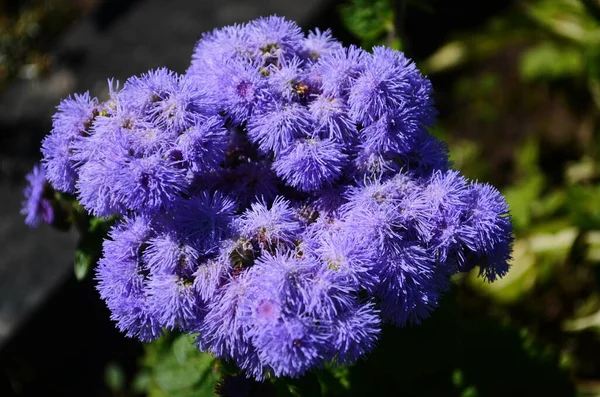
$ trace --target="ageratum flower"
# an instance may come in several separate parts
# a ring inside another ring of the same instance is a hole
[[[341,43],[334,38],[330,30],[322,31],[320,29],[316,28],[314,32],[309,32],[303,42],[303,47],[304,57],[310,60],[317,60],[323,55],[330,52],[338,50],[342,47]]]
[[[25,222],[28,226],[33,227],[38,226],[41,221],[48,224],[52,223],[54,219],[54,212],[51,203],[45,195],[48,185],[43,168],[37,163],[30,172],[25,176],[28,184],[24,189],[24,193],[25,199],[22,203],[21,214],[26,216]]]
[[[274,16],[220,29],[201,36],[185,76],[161,68],[127,80],[122,89],[110,88],[110,98],[102,104],[86,95],[62,101],[51,133],[44,141],[44,166],[55,189],[76,193],[82,206],[94,215],[120,217],[106,239],[96,273],[100,295],[110,309],[118,328],[128,336],[148,341],[158,338],[165,329],[197,334],[196,346],[238,366],[246,376],[261,379],[283,376],[297,377],[328,362],[351,364],[375,348],[384,323],[402,326],[424,320],[437,306],[453,275],[477,267],[480,275],[491,282],[508,271],[512,240],[510,217],[505,199],[492,186],[468,180],[449,166],[447,147],[428,132],[435,120],[431,83],[403,53],[377,46],[371,53],[354,46],[344,47],[327,31],[304,34],[294,22]],[[28,220],[41,212],[39,172],[28,193]]]
[[[308,192],[318,190],[324,186],[331,185],[341,174],[347,158],[343,152],[341,145],[328,139],[308,138],[310,139],[300,139],[294,142],[293,146],[284,152],[273,162],[273,166],[277,175],[283,179],[287,185],[292,186],[301,191]]]
[[[109,234],[109,239],[105,240],[103,246],[103,256],[100,260],[96,271],[97,289],[111,311],[111,318],[117,322],[117,327],[129,337],[136,337],[143,341],[155,340],[162,335],[162,326],[151,309],[149,300],[148,279],[149,269],[142,257],[143,248],[147,241],[152,235],[152,221],[143,215],[132,218],[126,218],[114,227]]]
[[[300,104],[296,103],[287,103],[273,102],[249,119],[247,129],[249,139],[253,142],[257,144],[262,153],[274,152],[276,156],[291,145],[297,138],[311,136],[315,130],[314,121],[308,109]]]
[[[76,94],[72,97],[62,100],[58,107],[58,111],[53,117],[53,128],[50,134],[46,136],[42,143],[43,162],[47,178],[56,190],[73,193],[78,176],[77,163],[72,155],[73,145],[79,140],[83,139],[90,134],[90,128],[99,111],[98,99],[92,98],[87,92],[81,95]]]

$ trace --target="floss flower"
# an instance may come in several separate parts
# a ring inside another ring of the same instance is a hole
[[[196,45],[190,67],[183,76],[162,68],[127,80],[122,89],[110,88],[110,99],[102,103],[86,94],[66,99],[59,105],[51,134],[43,142],[43,167],[54,189],[75,194],[81,205],[93,215],[118,219],[103,244],[103,253],[96,270],[97,287],[120,331],[147,342],[161,336],[165,329],[197,334],[196,347],[237,365],[248,377],[299,376],[328,362],[351,363],[368,354],[376,345],[384,322],[401,326],[422,321],[435,309],[453,274],[478,266],[480,275],[491,281],[507,273],[512,241],[510,217],[505,199],[492,186],[470,181],[450,168],[446,146],[427,132],[435,120],[431,83],[403,53],[379,46],[369,52],[353,46],[345,48],[327,31],[304,32],[293,22],[274,16],[219,29],[204,35]],[[37,168],[31,176],[24,211],[30,224],[47,215],[42,192],[43,171]]]
[[[33,227],[38,226],[41,221],[48,224],[52,223],[54,219],[54,210],[47,196],[49,186],[45,174],[44,169],[37,163],[30,172],[25,176],[28,184],[24,190],[25,199],[22,203],[21,214],[26,216],[25,222],[28,226]]]

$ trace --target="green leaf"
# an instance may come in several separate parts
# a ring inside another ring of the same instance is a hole
[[[582,51],[578,48],[561,46],[551,42],[544,42],[523,52],[520,62],[520,72],[521,76],[525,81],[546,80],[550,81],[580,76],[583,72],[585,63]]]
[[[164,359],[164,361],[158,363],[156,367],[156,382],[164,391],[169,392],[178,391],[192,386],[202,378],[203,373],[194,366],[187,363],[183,365],[180,365],[175,357],[171,356]]]
[[[199,351],[193,346],[194,336],[185,334],[179,337],[174,341],[173,346],[173,353],[181,366],[192,356]]]
[[[578,227],[584,230],[589,230],[600,229],[600,186],[580,186],[576,185],[570,187],[568,191],[568,198],[567,203],[571,218],[574,224]]]
[[[78,280],[82,280],[86,277],[101,255],[102,249],[102,243],[115,219],[113,218],[106,219],[94,217],[78,217],[79,221],[78,228],[81,234],[78,243],[74,259],[74,269],[75,275]]]
[[[600,37],[600,25],[588,11],[580,1],[566,0],[540,0],[528,2],[525,8],[527,15],[543,27],[555,34],[579,44],[590,45],[597,44]]]
[[[93,265],[94,259],[90,254],[82,250],[76,249],[74,257],[74,272],[77,280],[81,281],[81,280],[85,279]]]
[[[181,335],[174,338],[166,337],[147,345],[144,364],[149,370],[149,381],[148,394],[156,397],[165,395],[182,397],[187,396],[212,396],[215,385],[220,378],[222,371],[217,359],[207,353],[200,353],[193,344],[194,335]]]
[[[532,221],[532,213],[534,204],[541,194],[544,183],[543,183],[542,175],[529,179],[529,181],[515,185],[505,189],[504,194],[509,207],[515,229],[519,230],[523,230],[530,226]]]
[[[341,18],[345,25],[354,35],[360,39],[364,48],[369,48],[375,45],[382,44],[386,44],[395,48],[401,47],[401,43],[395,35],[394,18],[394,13],[389,0],[351,0],[349,5],[342,6],[340,9]]]
[[[115,363],[109,363],[106,367],[104,376],[105,382],[109,389],[115,392],[123,391],[125,387],[125,375],[123,369],[119,364]]]

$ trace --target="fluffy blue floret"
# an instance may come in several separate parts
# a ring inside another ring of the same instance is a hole
[[[281,154],[273,164],[275,171],[288,185],[296,188],[301,191],[308,192],[315,191],[325,186],[329,186],[340,176],[345,165],[347,156],[344,154],[341,146],[335,142],[327,139],[310,138],[308,139],[301,139],[294,142],[292,147]]]
[[[45,176],[44,169],[37,163],[30,172],[26,176],[27,184],[23,192],[25,199],[22,203],[21,208],[21,214],[25,216],[25,223],[31,227],[37,227],[41,221],[49,224],[53,222],[54,218],[54,211],[50,201],[44,194],[49,186]]]
[[[77,165],[72,156],[73,145],[77,141],[83,139],[89,135],[92,124],[99,111],[98,99],[90,97],[89,92],[81,95],[76,94],[72,97],[62,100],[58,107],[58,111],[53,117],[53,127],[51,132],[42,142],[43,163],[47,178],[56,190],[70,193],[74,192],[78,174]]]

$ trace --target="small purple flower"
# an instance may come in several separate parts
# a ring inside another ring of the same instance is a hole
[[[226,117],[234,125],[242,125],[253,113],[255,108],[263,101],[268,100],[262,98],[270,95],[266,88],[267,83],[261,72],[261,65],[243,58],[235,58],[224,63],[216,70],[212,71],[208,70],[202,75],[195,75],[197,83],[206,93],[214,98],[217,108],[223,111]]]
[[[79,177],[77,181],[77,187],[78,199],[82,206],[92,214],[96,216],[102,216],[107,217],[115,213],[125,212],[125,206],[116,199],[116,193],[118,177],[118,173],[126,168],[130,157],[127,152],[126,145],[118,141],[105,140],[101,152],[99,149],[94,158],[82,164],[79,171]]]
[[[322,138],[335,140],[336,142],[347,145],[355,142],[358,132],[355,124],[350,119],[348,115],[348,108],[344,99],[339,97],[331,97],[324,95],[318,95],[309,105],[309,109],[311,113],[316,121],[318,131]]]
[[[249,51],[247,47],[248,33],[247,25],[244,24],[240,25],[237,24],[219,29],[216,29],[209,33],[205,33],[196,45],[192,57],[192,63],[186,74],[193,75],[201,75],[206,73],[207,69],[218,70],[225,63],[230,60],[240,57],[244,57],[249,55]]]
[[[342,47],[341,43],[335,39],[329,29],[322,31],[317,28],[313,31],[309,32],[303,42],[303,53],[304,57],[313,60],[319,59],[322,55],[341,49]]]
[[[339,144],[331,140],[323,140],[316,138],[305,139],[297,140],[291,148],[281,154],[273,164],[276,173],[289,185],[305,192],[315,191],[334,182],[341,174],[347,158]]]
[[[193,275],[194,279],[194,287],[199,297],[206,302],[210,301],[215,295],[217,290],[222,284],[229,270],[230,270],[228,264],[218,258],[214,259],[208,259],[200,263]]]
[[[194,285],[193,279],[181,274],[170,274],[153,274],[148,281],[148,296],[149,310],[152,314],[163,327],[170,329],[180,329],[184,331],[191,331],[202,319],[205,309],[204,301],[199,297]]]
[[[117,322],[117,327],[129,337],[136,337],[143,341],[155,340],[162,335],[162,325],[151,309],[148,294],[148,280],[149,270],[142,257],[144,244],[152,235],[152,225],[149,218],[142,216],[138,217],[128,218],[114,226],[109,233],[109,239],[105,240],[103,246],[103,255],[98,264],[96,271],[97,289],[111,311],[111,319]]]
[[[334,359],[337,364],[350,364],[355,362],[360,358],[374,349],[381,332],[381,319],[373,301],[361,304],[357,304],[338,317],[333,321],[330,342],[333,347]]]
[[[433,123],[435,114],[431,97],[431,83],[419,73],[414,64],[401,53],[384,47],[374,47],[372,55],[365,57],[364,68],[352,83],[349,94],[350,115],[353,120],[366,126],[370,125],[384,115],[401,112],[405,123],[414,123],[421,126],[429,126]]]
[[[43,168],[37,163],[30,172],[26,176],[27,184],[23,192],[25,199],[22,203],[21,214],[26,216],[25,223],[30,227],[35,227],[39,225],[40,221],[50,224],[54,221],[54,211],[50,202],[45,195],[45,191],[49,188]]]
[[[222,241],[229,237],[231,233],[231,226],[237,205],[235,201],[220,192],[211,193],[207,191],[199,191],[189,198],[177,201],[173,210],[173,218],[168,221],[171,225],[167,226],[181,237],[193,243],[202,255],[211,253],[220,248]]]
[[[197,342],[198,348],[202,351],[209,351],[217,357],[227,359],[232,359],[236,364],[259,380],[263,378],[263,370],[261,362],[253,345],[248,342],[244,334],[239,307],[241,299],[245,296],[248,286],[247,275],[243,273],[237,277],[232,277],[217,291],[208,305],[206,314],[203,320],[194,331],[198,333]]]
[[[138,159],[129,159],[121,169],[113,169],[113,192],[114,200],[127,209],[141,211],[153,211],[171,207],[177,198],[186,191],[187,184],[185,171],[165,160],[159,154]]]
[[[337,50],[329,52],[320,57],[314,67],[312,72],[320,77],[322,84],[322,90],[324,95],[336,97],[340,96],[345,97],[357,76],[363,70],[365,59],[370,56],[363,50],[355,46],[351,46],[347,48],[341,48]]]
[[[287,102],[300,99],[308,94],[309,87],[302,81],[304,77],[304,71],[302,67],[302,60],[296,57],[294,57],[289,60],[282,60],[279,65],[270,65],[265,69],[268,74],[266,78],[270,87],[270,91],[276,97],[281,97]]]
[[[162,227],[167,230],[158,233],[147,241],[143,256],[144,261],[153,273],[158,274],[192,273],[196,270],[197,264],[201,255],[197,247],[191,242],[184,239],[174,232],[167,228]]]
[[[264,61],[265,64],[277,63],[278,60],[285,59],[291,59],[294,55],[299,55],[302,44],[304,38],[301,30],[295,22],[276,16],[270,16],[257,19],[249,23],[247,28],[248,30],[247,48],[251,49],[253,56]]]
[[[364,289],[371,292],[379,282],[373,259],[375,256],[374,247],[357,241],[354,233],[339,233],[327,233],[322,236],[320,240],[320,246],[316,248],[315,253],[327,266],[327,268],[337,275],[339,280],[350,285],[355,290]]]
[[[315,323],[304,313],[306,302],[310,300],[312,266],[309,262],[286,255],[266,256],[248,272],[248,288],[240,304],[240,321],[245,333],[255,347],[262,367],[277,376],[288,376],[297,377],[312,367],[322,365],[322,359],[327,349],[327,338]]]
[[[87,92],[85,94],[73,96],[62,100],[58,107],[58,111],[53,117],[53,127],[51,132],[42,142],[43,163],[48,180],[56,190],[73,193],[78,174],[77,165],[72,156],[73,143],[79,140],[89,136],[94,118],[98,115],[99,106],[96,98],[91,98]]]
[[[178,81],[179,76],[175,73],[165,68],[160,68],[155,70],[151,70],[139,76],[131,76],[125,83],[122,91],[118,92],[119,101],[126,104],[129,107],[145,115],[150,116],[153,112],[154,105],[169,98],[177,91]]]
[[[489,281],[493,281],[498,277],[503,277],[509,268],[508,262],[511,258],[510,253],[513,240],[510,218],[507,204],[496,188],[486,184],[473,183],[468,187],[465,199],[466,203],[465,210],[462,215],[465,222],[459,236],[467,248],[474,253],[468,256],[469,261],[464,266],[468,269],[474,263],[480,267],[480,274]]]
[[[257,202],[252,204],[250,208],[243,213],[237,221],[237,229],[242,237],[253,240],[264,249],[270,249],[278,247],[291,246],[298,237],[302,228],[298,221],[296,213],[292,209],[289,202],[280,197],[276,197],[269,209],[264,202]]]
[[[380,255],[378,266],[380,270],[379,274],[380,282],[376,295],[380,300],[381,315],[384,320],[400,326],[410,323],[419,323],[422,319],[426,318],[437,305],[442,292],[448,288],[449,283],[448,276],[441,271],[425,249],[415,244],[406,243],[397,245],[396,249],[388,250]]]
[[[223,125],[223,120],[218,117],[212,117],[207,119],[199,119],[187,129],[180,134],[175,143],[177,151],[181,154],[181,158],[186,164],[189,169],[196,173],[209,172],[218,167],[220,163],[224,160],[226,151],[229,141],[229,136]]]
[[[294,140],[298,138],[312,135],[314,131],[314,121],[307,108],[296,103],[288,103],[284,104],[275,102],[250,118],[247,126],[248,136],[251,141],[257,144],[263,153],[273,152],[277,155],[283,151],[292,144]]]

